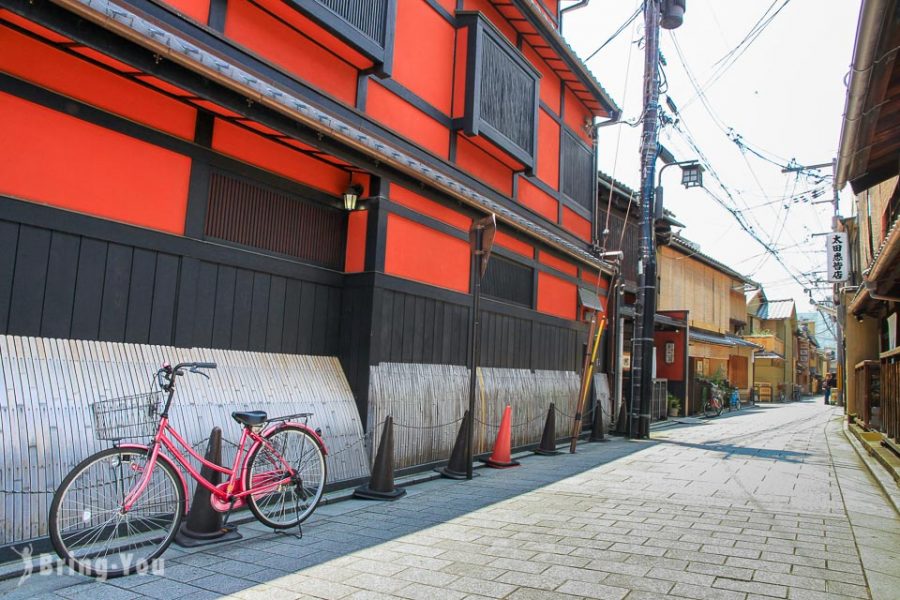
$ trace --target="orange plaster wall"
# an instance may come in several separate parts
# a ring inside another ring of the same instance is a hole
[[[517,36],[517,32],[501,14],[497,11],[489,0],[465,0],[464,5],[464,10],[471,11],[480,11],[507,39],[514,47]]]
[[[232,39],[349,105],[355,105],[357,77],[357,70],[328,51],[292,30],[245,0],[229,0],[226,16],[225,35]]]
[[[565,260],[548,253],[541,251],[539,254],[539,262],[558,270],[559,271],[577,278],[578,271],[576,265],[572,264]]]
[[[586,242],[591,242],[591,231],[592,225],[590,221],[582,217],[567,207],[563,207],[563,217],[562,222],[563,228],[569,231]]]
[[[204,25],[208,23],[209,10],[210,0],[164,0],[165,3],[195,20]]]
[[[338,196],[345,190],[348,182],[347,173],[308,156],[278,144],[237,126],[217,119],[214,126],[212,148],[263,169],[277,173],[287,178]]]
[[[398,185],[391,185],[390,200],[420,213],[431,217],[464,231],[468,231],[472,221],[469,217],[424,197]]]
[[[397,3],[397,25],[394,44],[393,78],[404,86],[448,116],[452,113],[451,108],[454,59],[455,29],[423,0],[404,0]]]
[[[534,258],[534,250],[532,246],[498,230],[495,234],[494,243],[523,256],[530,258]]]
[[[0,193],[109,219],[177,234],[183,234],[191,160],[187,157],[4,93],[0,93],[0,131],[4,140],[0,145]]]
[[[556,224],[558,217],[558,204],[557,200],[553,198],[531,183],[525,177],[520,177],[518,187],[518,201],[549,220]]]
[[[585,123],[592,120],[593,115],[581,101],[567,88],[565,91],[565,110],[564,121],[573,132],[575,132],[586,144],[591,145],[592,141],[584,127]]]
[[[576,285],[544,272],[538,272],[537,310],[543,313],[574,320],[577,314],[577,290]]]
[[[447,157],[449,150],[449,130],[440,123],[436,121],[377,83],[374,79],[370,79],[366,104],[366,112],[386,126],[407,137],[440,157]]]
[[[385,256],[385,269],[386,273],[421,282],[466,293],[469,287],[469,259],[470,255],[468,242],[442,233],[394,214],[388,214]]]
[[[369,212],[364,210],[360,210],[349,213],[348,218],[347,240],[345,262],[345,271],[349,273],[355,273],[364,271],[365,264],[367,225]]]
[[[524,53],[529,62],[540,72],[541,76],[539,83],[539,88],[540,100],[559,116],[560,113],[560,89],[561,81],[554,71],[551,70],[547,64],[536,52],[529,44],[524,44]]]
[[[538,150],[536,175],[545,183],[554,189],[558,189],[559,185],[560,127],[543,109],[538,109]]]
[[[78,58],[74,57],[6,27],[0,26],[0,70],[105,110],[182,138],[192,140],[194,136],[196,111],[181,103]]]
[[[488,185],[508,196],[512,195],[512,169],[474,144],[463,135],[458,133],[457,142],[456,164]]]

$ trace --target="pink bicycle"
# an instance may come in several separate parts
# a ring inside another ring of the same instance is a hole
[[[187,372],[205,375],[200,369],[216,369],[216,363],[194,362],[162,367],[155,375],[161,391],[93,403],[92,408],[97,439],[114,441],[114,447],[96,453],[77,465],[65,478],[53,496],[49,519],[50,539],[56,551],[73,570],[92,576],[115,577],[146,569],[171,543],[188,508],[187,483],[180,465],[196,482],[209,490],[213,509],[227,514],[246,505],[260,522],[277,530],[297,526],[312,514],[321,498],[326,480],[326,448],[318,432],[306,425],[311,412],[269,419],[263,411],[233,412],[232,416],[243,428],[231,468],[209,462],[192,448],[169,423],[169,410],[175,394],[175,378]],[[179,446],[197,461],[223,474],[226,481],[214,486],[193,467]],[[153,436],[150,445],[124,443],[120,440]]]

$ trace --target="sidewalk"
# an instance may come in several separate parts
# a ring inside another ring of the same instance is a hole
[[[409,488],[406,498],[390,503],[351,500],[321,507],[303,530],[304,538],[275,534],[252,523],[240,527],[247,539],[190,553],[175,549],[165,553],[165,573],[96,582],[73,576],[34,576],[17,589],[15,580],[0,582],[0,592],[15,598],[211,598],[226,595],[239,598],[366,598],[451,599],[605,598],[633,600],[656,598],[717,598],[725,600],[873,598],[900,599],[900,522],[842,433],[838,411],[812,402],[757,407],[691,425],[654,430],[652,440],[581,444],[577,455],[527,456],[519,468],[504,470],[481,469],[473,481],[432,480]]]

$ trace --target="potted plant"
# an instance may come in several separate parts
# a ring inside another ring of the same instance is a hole
[[[668,392],[667,399],[669,409],[668,414],[669,417],[678,417],[681,407],[681,400],[672,394]]]

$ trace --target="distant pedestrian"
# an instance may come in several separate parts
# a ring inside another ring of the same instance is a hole
[[[830,404],[831,391],[836,383],[836,379],[833,373],[828,373],[824,381],[824,402],[826,405]]]

